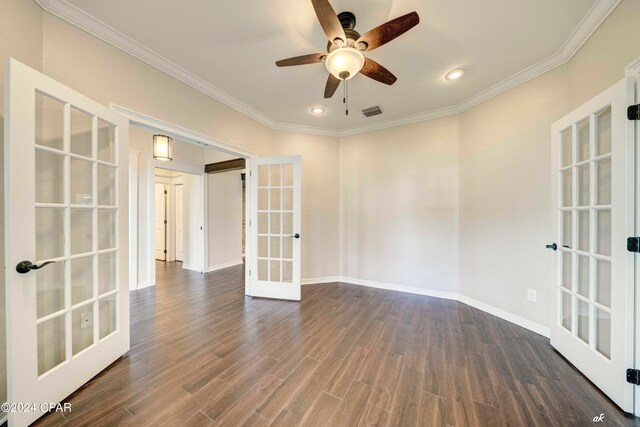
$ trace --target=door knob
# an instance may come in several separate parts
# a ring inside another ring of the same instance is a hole
[[[290,235],[288,236],[296,239],[299,239],[300,238],[300,234],[298,233],[297,233],[293,235]]]
[[[546,245],[547,250],[548,249],[552,249],[554,251],[558,250],[556,249],[558,248],[556,243],[554,243]]]
[[[45,262],[39,266],[34,264],[29,261],[21,261],[21,262],[17,264],[16,269],[17,272],[21,274],[25,274],[31,271],[32,270],[37,270],[44,267],[45,266],[52,263],[55,263],[55,261],[49,261]]]

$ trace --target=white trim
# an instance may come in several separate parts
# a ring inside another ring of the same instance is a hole
[[[274,130],[339,137],[352,135],[453,115],[459,114],[512,88],[568,62],[618,5],[622,0],[597,0],[558,51],[539,62],[513,75],[457,105],[426,111],[401,118],[371,125],[355,127],[339,130],[277,122],[240,101],[132,39],[65,0],[34,0],[42,9],[58,17],[150,65],[239,112]]]
[[[485,303],[455,292],[442,291],[398,285],[353,278],[337,276],[330,276],[328,277],[302,280],[302,285],[321,284],[336,282],[393,291],[408,293],[445,299],[454,300],[473,307],[541,335],[547,338],[550,338],[550,329],[545,326],[513,314]]]
[[[197,266],[192,265],[183,263],[182,268],[188,270],[195,271],[201,273],[202,273],[201,268],[200,268]]]
[[[625,69],[625,74],[627,77],[630,76],[637,77],[640,73],[640,57],[638,57],[628,65]]]
[[[208,267],[207,272],[212,272],[231,267],[243,264],[244,262],[242,259],[241,260],[237,260],[224,263],[222,263],[211,266]]]
[[[146,281],[138,284],[136,289],[130,289],[130,291],[133,291],[142,289],[153,286],[152,282]]]

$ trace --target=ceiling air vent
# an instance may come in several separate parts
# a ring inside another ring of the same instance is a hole
[[[380,106],[373,106],[375,107],[370,107],[362,110],[363,114],[367,117],[370,117],[382,114],[382,111]]]

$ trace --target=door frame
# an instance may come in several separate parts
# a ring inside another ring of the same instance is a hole
[[[178,140],[218,150],[227,154],[243,158],[247,161],[246,170],[250,170],[258,156],[255,152],[243,149],[224,142],[220,140],[183,127],[110,102],[109,107],[129,120],[130,126],[153,132],[161,132]],[[203,178],[203,208],[207,206],[207,200],[206,173],[202,170],[193,170],[194,165],[189,163],[175,160],[171,162],[152,161],[153,166],[150,170],[154,171],[156,167],[194,174],[201,174]],[[254,249],[250,238],[250,220],[253,207],[251,203],[251,194],[255,191],[252,177],[247,173],[246,191],[245,220],[249,226],[245,230],[245,260],[249,258]],[[245,294],[250,295],[251,280],[249,264],[245,261]],[[208,238],[203,238],[204,243],[203,266],[201,271],[206,271],[206,265],[208,258]],[[150,270],[150,282],[155,286],[155,263]],[[203,221],[203,236],[208,236],[207,221]],[[190,167],[189,170],[174,169],[170,166],[177,167]],[[148,240],[153,240],[151,248],[155,247],[155,236]],[[155,212],[155,203],[150,199],[151,206]],[[138,250],[137,245],[130,248],[133,250]]]
[[[169,205],[169,196],[168,191],[171,183],[163,182],[161,181],[165,181],[160,177],[156,175],[155,178],[155,190],[159,184],[163,186],[164,200],[164,213],[163,226],[164,230],[163,234],[164,238],[164,251],[163,255],[164,259],[162,261],[166,262],[170,259],[168,258],[169,240],[168,235],[169,217],[168,213]],[[157,221],[158,219],[156,214],[155,220],[157,225]],[[157,251],[157,245],[156,247],[156,253]],[[155,213],[157,214],[157,210]]]

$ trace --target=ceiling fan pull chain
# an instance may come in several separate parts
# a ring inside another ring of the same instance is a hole
[[[345,90],[346,94],[345,98],[346,110],[346,114],[348,117],[349,113],[349,103],[348,84],[348,80],[345,80]]]

